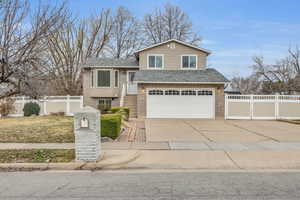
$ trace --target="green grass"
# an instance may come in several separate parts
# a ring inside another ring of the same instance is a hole
[[[49,149],[31,149],[27,150],[0,150],[0,163],[35,163],[54,162],[69,162],[75,159],[75,154],[74,150]]]
[[[0,143],[7,143],[11,142],[16,143],[70,143],[74,142],[73,123],[73,117],[57,116],[38,116],[34,117],[10,118],[0,118]]]

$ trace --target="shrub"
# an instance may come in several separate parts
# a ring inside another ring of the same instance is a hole
[[[27,103],[25,104],[23,109],[24,115],[24,116],[39,115],[40,112],[40,108],[39,104],[32,102]]]
[[[113,113],[120,113],[127,122],[129,119],[130,109],[127,107],[113,107],[109,110]]]
[[[101,120],[101,136],[104,137],[111,137],[109,138],[115,139],[120,135],[121,127],[122,115],[120,114],[105,114],[107,115],[102,115]]]
[[[105,104],[98,104],[98,109],[102,112],[100,113],[105,114],[109,111],[111,107],[109,105]]]
[[[11,98],[6,98],[0,101],[0,115],[4,117],[8,115],[10,113],[14,112],[15,110],[15,105],[14,107],[15,100]]]

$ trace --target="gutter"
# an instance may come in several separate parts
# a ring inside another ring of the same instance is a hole
[[[223,84],[230,83],[230,81],[226,82],[167,82],[157,81],[159,82],[151,81],[133,81],[136,83],[158,83],[173,84]]]

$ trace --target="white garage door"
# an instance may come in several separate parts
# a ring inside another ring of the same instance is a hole
[[[150,118],[215,118],[215,97],[213,89],[147,89],[147,117]]]

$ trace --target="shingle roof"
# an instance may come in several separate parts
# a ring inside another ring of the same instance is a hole
[[[138,67],[139,65],[138,61],[134,58],[123,59],[107,58],[89,58],[85,64],[83,66],[84,68],[89,67],[108,67],[106,66],[113,67],[111,66],[118,67]]]
[[[206,68],[208,69],[200,70],[140,70],[136,72],[135,76],[134,81],[139,82],[147,82],[151,83],[155,82],[160,83],[206,83],[204,82],[211,83],[218,83],[229,82],[228,79],[224,77],[221,73],[216,70],[212,68]]]

